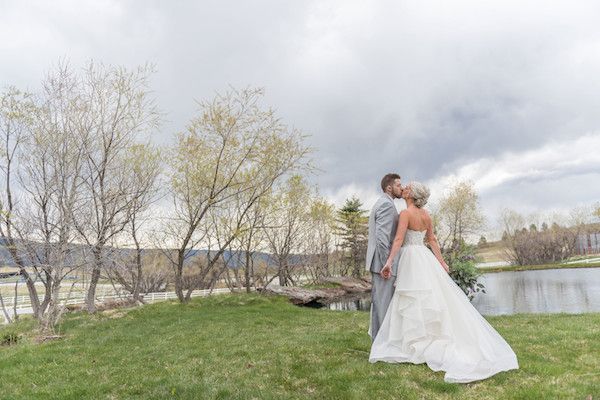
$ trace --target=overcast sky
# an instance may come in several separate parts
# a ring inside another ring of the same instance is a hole
[[[318,149],[315,158],[323,172],[314,178],[321,192],[340,205],[347,196],[358,195],[368,208],[376,200],[381,175],[396,170],[405,180],[419,180],[431,185],[435,200],[449,183],[462,179],[472,179],[480,193],[482,205],[492,226],[500,209],[507,206],[525,213],[567,209],[600,201],[600,1],[459,1],[348,1],[302,0],[244,1],[16,1],[0,1],[0,86],[12,85],[35,91],[45,71],[64,56],[75,66],[83,66],[89,59],[132,67],[150,61],[157,67],[152,86],[167,120],[155,140],[167,144],[197,111],[194,99],[208,98],[228,87],[260,86],[266,89],[265,104],[275,107],[283,120],[310,135],[310,143]]]

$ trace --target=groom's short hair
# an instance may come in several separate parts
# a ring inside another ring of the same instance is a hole
[[[399,175],[395,173],[391,173],[387,174],[382,178],[381,185],[382,190],[385,192],[387,186],[392,185],[394,180],[397,179],[401,179],[400,175]]]

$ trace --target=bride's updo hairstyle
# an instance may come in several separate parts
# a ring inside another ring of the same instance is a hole
[[[410,182],[408,186],[411,188],[411,196],[413,199],[416,207],[421,208],[427,204],[430,195],[430,191],[428,187],[423,184],[419,182]]]

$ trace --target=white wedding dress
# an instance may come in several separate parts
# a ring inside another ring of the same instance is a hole
[[[369,361],[373,363],[379,361],[394,363],[426,363],[433,371],[445,371],[445,382],[462,383],[485,379],[499,372],[519,368],[516,355],[508,344],[480,314],[472,305],[461,289],[457,286],[423,242],[425,232],[407,230],[399,261],[395,292],[381,327],[372,345]]]

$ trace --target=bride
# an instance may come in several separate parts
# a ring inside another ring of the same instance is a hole
[[[401,212],[397,231],[390,254],[381,274],[387,278],[396,253],[400,250],[394,296],[387,311],[381,327],[372,345],[369,359],[371,363],[382,361],[392,363],[406,362],[415,364],[426,363],[433,371],[445,371],[445,382],[462,383],[485,379],[499,372],[519,368],[516,355],[508,344],[476,310],[461,290],[447,274],[449,269],[443,258],[433,231],[431,218],[424,208],[429,196],[429,189],[419,182],[412,182],[403,190],[402,197],[406,200],[407,208]],[[434,254],[424,244],[424,237],[429,244]]]

